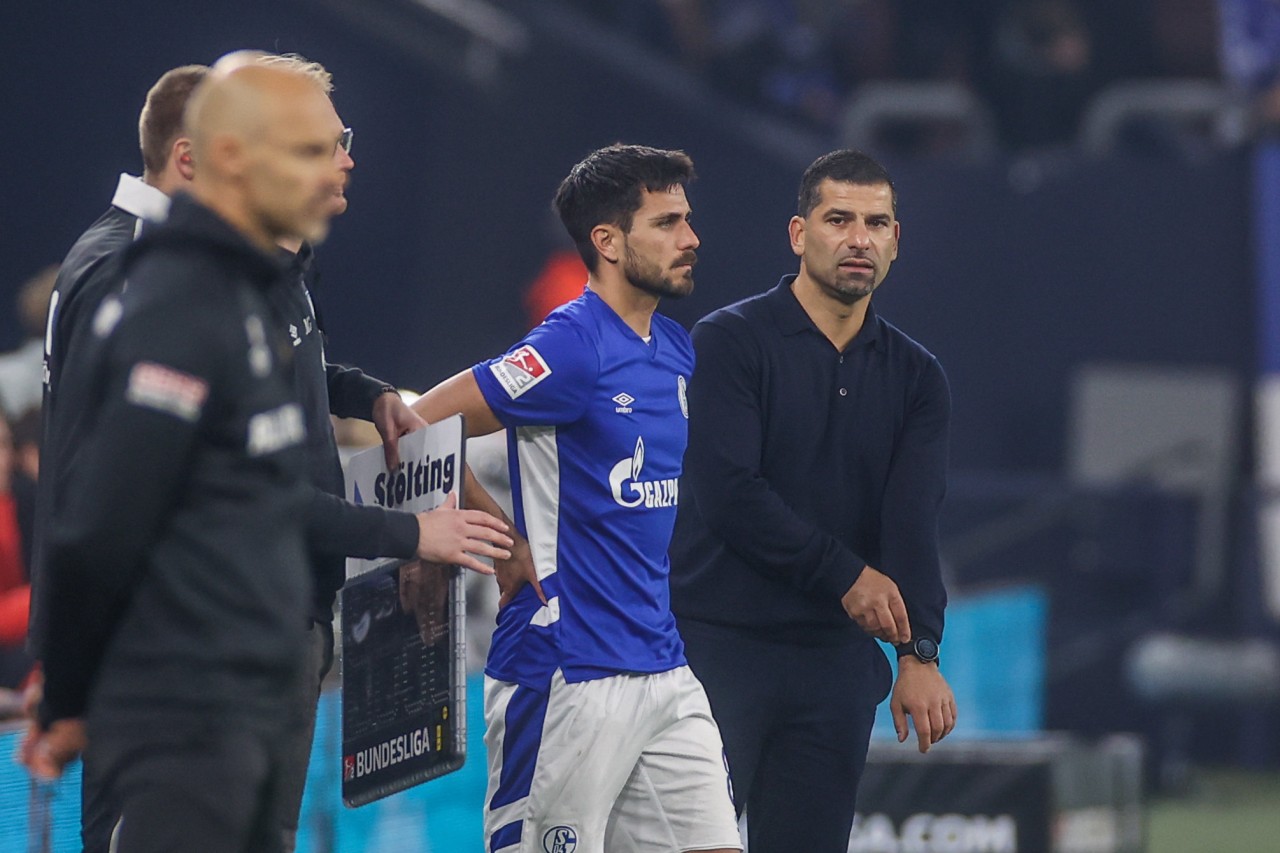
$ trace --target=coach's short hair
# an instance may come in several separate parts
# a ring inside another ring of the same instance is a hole
[[[642,191],[656,192],[667,190],[677,185],[685,186],[695,178],[692,160],[683,151],[617,143],[593,152],[575,166],[559,186],[554,201],[554,207],[588,269],[595,272],[598,256],[591,238],[591,231],[599,224],[615,224],[625,232],[630,231],[635,213],[643,203]]]
[[[838,182],[864,186],[886,184],[890,189],[893,212],[896,218],[897,204],[896,189],[886,169],[867,154],[851,149],[840,149],[821,156],[808,167],[802,177],[798,196],[797,209],[798,215],[803,218],[808,216],[821,200],[820,185],[826,179]]]
[[[174,141],[184,134],[183,118],[186,104],[192,92],[209,72],[209,67],[201,65],[188,65],[172,69],[161,76],[148,92],[139,120],[139,139],[145,173],[158,174],[164,170]]]

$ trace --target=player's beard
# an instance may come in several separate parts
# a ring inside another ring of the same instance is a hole
[[[645,292],[664,298],[679,298],[689,295],[693,290],[694,284],[691,267],[688,271],[675,272],[674,267],[685,264],[696,265],[696,254],[691,251],[682,254],[672,266],[665,271],[657,264],[639,255],[627,246],[624,253],[623,273],[631,285]]]

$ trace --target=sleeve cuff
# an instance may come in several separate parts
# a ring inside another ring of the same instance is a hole
[[[364,397],[363,406],[366,415],[364,419],[371,420],[374,405],[383,394],[393,393],[398,394],[398,390],[394,386],[368,376],[366,381],[362,383],[361,392]]]
[[[842,562],[832,567],[821,575],[816,583],[817,587],[832,595],[837,601],[843,598],[860,576],[867,563],[855,558],[846,562]]]
[[[408,559],[416,557],[419,538],[419,526],[417,516],[413,513],[398,511],[389,512],[388,532],[390,548],[387,556]]]

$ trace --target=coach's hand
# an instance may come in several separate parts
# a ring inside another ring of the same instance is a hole
[[[905,605],[897,585],[892,579],[868,565],[863,570],[858,579],[840,600],[847,614],[868,634],[887,643],[894,644],[910,642],[912,634]]]
[[[510,603],[518,592],[527,584],[532,585],[538,598],[545,605],[549,602],[541,587],[533,561],[530,547],[527,540],[516,534],[516,543],[512,546],[510,559],[495,561],[494,567],[500,592],[498,605],[500,609]]]
[[[47,730],[43,730],[34,722],[30,723],[19,749],[18,760],[37,778],[51,781],[60,778],[66,765],[78,757],[87,745],[87,739],[84,720],[75,718],[54,721]]]
[[[419,540],[416,556],[426,562],[461,566],[483,574],[493,574],[494,570],[476,557],[484,557],[497,561],[510,559],[513,539],[507,535],[508,524],[481,510],[457,509],[457,493],[452,491],[438,508],[417,514],[419,525]]]
[[[899,658],[899,675],[893,691],[890,706],[898,741],[905,742],[909,733],[907,717],[911,717],[917,733],[919,752],[924,753],[954,729],[957,717],[957,709],[952,691],[935,663],[924,663],[909,653]]]
[[[388,470],[394,470],[399,464],[398,439],[412,431],[428,425],[424,419],[405,404],[399,395],[388,390],[377,397],[373,405],[371,419],[381,437]]]

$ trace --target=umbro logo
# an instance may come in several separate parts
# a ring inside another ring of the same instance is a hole
[[[617,405],[615,411],[618,413],[628,414],[632,412],[631,404],[635,402],[635,398],[625,392],[623,392],[611,398]]]

